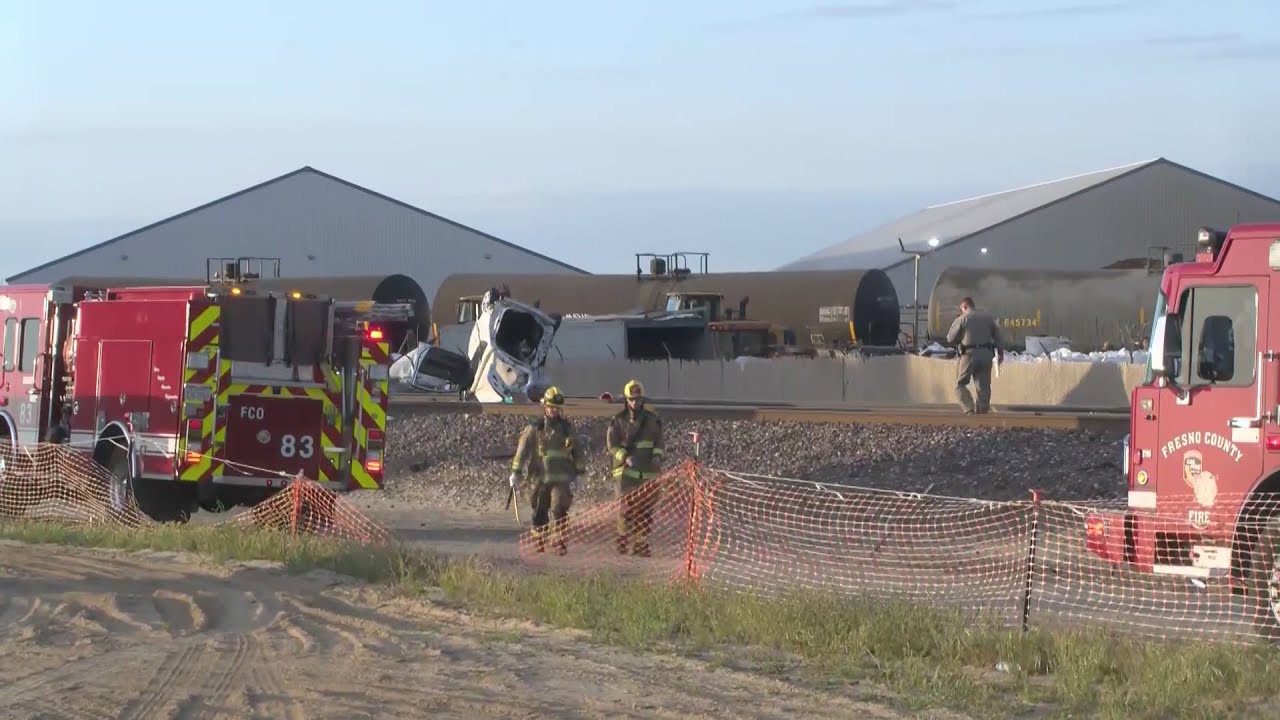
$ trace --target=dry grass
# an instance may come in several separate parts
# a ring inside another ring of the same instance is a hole
[[[1078,717],[1133,718],[1280,716],[1280,653],[1266,647],[1237,647],[1199,643],[1157,643],[1118,637],[1102,632],[1035,632],[1024,635],[962,614],[910,605],[817,596],[765,599],[748,595],[606,576],[512,575],[477,562],[446,561],[423,551],[401,547],[370,549],[312,537],[291,538],[276,532],[219,527],[167,526],[143,531],[0,522],[0,538],[39,543],[190,552],[222,560],[274,560],[297,572],[322,568],[413,594],[441,587],[450,600],[475,611],[523,618],[590,631],[600,641],[632,648],[699,656],[712,663],[783,676],[797,683],[835,689],[855,682],[887,688],[894,704],[914,709],[946,707],[990,717]]]

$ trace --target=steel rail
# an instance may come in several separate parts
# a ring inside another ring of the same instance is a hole
[[[821,406],[685,402],[654,398],[648,403],[665,418],[684,420],[723,420],[850,424],[887,424],[1008,429],[1123,430],[1129,427],[1129,413],[1121,410],[1054,407],[994,406],[992,413],[983,415],[964,415],[958,409],[948,406]],[[540,406],[533,404],[485,404],[438,396],[394,393],[390,397],[391,407],[431,413],[536,416],[542,413]],[[566,401],[565,413],[573,417],[606,417],[618,413],[621,403],[579,398]]]

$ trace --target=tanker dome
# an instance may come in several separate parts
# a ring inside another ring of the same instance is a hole
[[[506,288],[515,300],[535,304],[550,313],[598,315],[662,311],[670,292],[723,294],[723,307],[738,316],[741,301],[746,300],[746,318],[771,322],[795,330],[798,341],[809,342],[809,328],[838,327],[847,333],[850,324],[858,340],[866,345],[891,346],[897,343],[900,326],[899,300],[890,277],[879,269],[689,274],[682,277],[626,274],[592,275],[549,274],[455,274],[444,278],[434,297],[434,322],[441,326],[460,322],[456,308],[460,298],[478,296],[494,288]]]

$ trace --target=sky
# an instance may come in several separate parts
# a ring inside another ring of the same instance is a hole
[[[1254,0],[886,0],[818,3],[800,0],[363,2],[296,1],[195,3],[5,0],[0,12],[0,278],[308,165],[594,272],[633,272],[636,252],[707,251],[712,271],[771,269],[924,206],[1157,157],[1166,158],[1280,198],[1280,94],[1270,91],[1280,70],[1280,3]]]

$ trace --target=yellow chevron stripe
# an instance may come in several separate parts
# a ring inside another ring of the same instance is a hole
[[[365,388],[362,383],[357,389],[357,394],[360,405],[362,409],[362,414],[373,419],[375,427],[379,429],[385,429],[386,421],[386,412],[379,404],[374,401],[372,396]]]
[[[362,347],[359,362],[363,371],[355,389],[355,396],[362,413],[354,420],[353,433],[356,445],[351,464],[351,477],[361,489],[376,489],[380,486],[370,473],[363,467],[368,453],[368,431],[363,420],[365,416],[372,418],[374,426],[384,432],[385,443],[386,409],[380,403],[375,402],[364,381],[368,376],[370,369],[377,364],[367,348]],[[384,399],[388,388],[386,381],[376,381]]]
[[[179,479],[189,481],[198,481],[203,474],[213,463],[211,456],[212,448],[204,454],[199,462],[185,468],[179,475]],[[209,440],[214,428],[215,418],[211,403],[210,408],[201,420],[201,437],[206,447],[211,447]],[[183,431],[179,435],[179,445],[178,449],[179,457],[185,457],[186,447],[186,441],[185,424],[182,424]]]
[[[194,341],[212,325],[220,317],[220,307],[216,305],[211,305],[198,313],[190,322],[188,338],[189,341]]]
[[[205,405],[206,410],[201,420],[201,436],[207,449],[200,461],[183,469],[178,478],[185,481],[197,481],[215,464],[213,459],[214,447],[209,441],[214,432],[216,404],[211,402]],[[220,374],[229,369],[231,363],[221,361],[216,358],[216,347],[219,339],[215,336],[209,343],[200,346],[188,344],[187,353],[210,352],[210,362],[217,362],[217,372],[211,373],[204,385],[209,388],[211,398],[216,396]],[[193,342],[220,318],[220,308],[215,304],[197,311],[189,322],[188,343]],[[183,429],[179,436],[179,457],[185,457],[186,447],[185,420],[186,422],[184,402],[184,416],[180,418],[180,425]],[[184,382],[189,383],[197,373],[188,367],[184,373]]]
[[[357,485],[363,489],[378,489],[378,485],[376,481],[364,468],[363,464],[359,462],[353,462],[351,466],[351,474]]]

